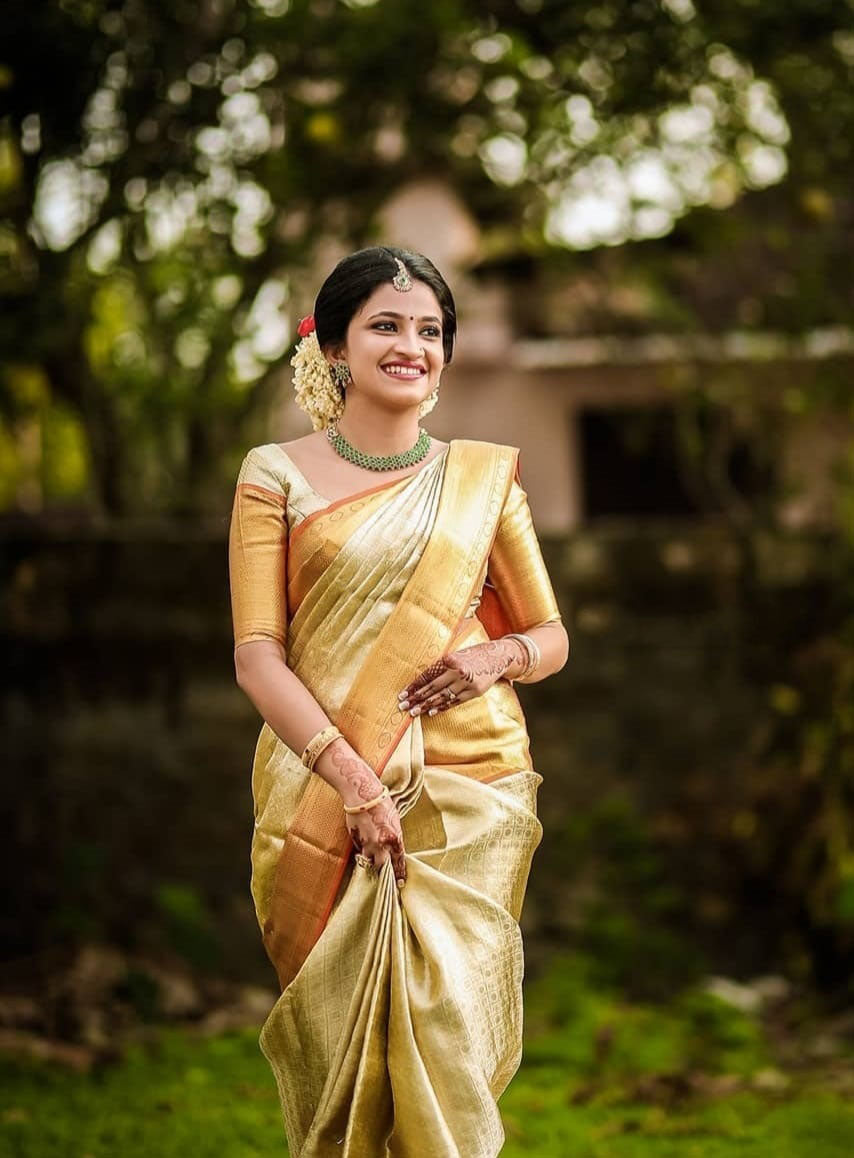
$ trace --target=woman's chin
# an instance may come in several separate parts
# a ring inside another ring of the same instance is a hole
[[[393,390],[383,389],[378,399],[384,407],[391,409],[410,409],[419,405],[429,396],[430,390],[425,394],[423,382],[418,384],[405,384],[401,388]]]

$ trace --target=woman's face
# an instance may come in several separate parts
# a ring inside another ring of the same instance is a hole
[[[387,405],[398,403],[403,407],[413,407],[426,398],[438,383],[444,361],[441,309],[433,290],[424,283],[414,279],[411,291],[400,292],[389,282],[378,287],[353,317],[347,331],[346,348],[340,352],[349,365],[353,383],[346,388],[348,393],[354,389]]]

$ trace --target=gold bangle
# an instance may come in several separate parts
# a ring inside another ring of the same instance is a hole
[[[389,787],[385,785],[382,791],[375,799],[358,805],[352,806],[343,805],[343,808],[346,813],[357,813],[368,810],[373,807],[386,797],[389,796]]]
[[[322,729],[312,737],[303,751],[301,759],[303,764],[309,771],[313,771],[315,763],[319,756],[335,739],[344,737],[336,725],[331,724]]]

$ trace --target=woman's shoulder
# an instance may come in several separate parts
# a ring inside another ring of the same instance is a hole
[[[252,447],[245,453],[238,476],[237,484],[248,484],[258,486],[278,494],[287,495],[289,486],[286,457],[282,452],[282,445],[275,443],[267,443]]]
[[[458,439],[452,440],[455,442],[470,445],[474,447],[490,447],[499,449],[510,452],[519,453],[519,447],[514,445],[501,443],[488,440],[472,439]]]
[[[467,452],[474,464],[490,460],[498,451],[498,456],[507,464],[515,475],[517,468],[520,451],[518,446],[493,441],[473,439],[453,439],[465,456]]]
[[[315,431],[311,433],[288,441],[280,443],[271,444],[287,451],[294,449],[298,452],[313,453],[318,449],[328,443],[328,439],[324,431]]]

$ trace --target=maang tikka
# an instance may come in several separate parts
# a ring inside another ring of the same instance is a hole
[[[393,287],[400,292],[409,292],[413,287],[413,282],[406,267],[401,259],[394,257],[398,267],[398,273],[392,278]],[[423,417],[427,413],[436,405],[439,395],[439,383],[437,382],[433,390],[427,398],[423,400],[419,407],[419,417]]]
[[[398,266],[399,271],[392,280],[393,287],[400,292],[405,292],[410,291],[413,287],[413,283],[404,263],[399,258],[395,257],[394,259]]]

